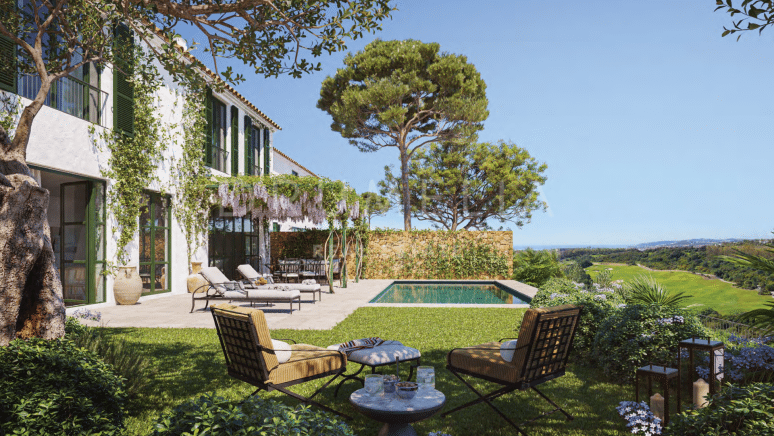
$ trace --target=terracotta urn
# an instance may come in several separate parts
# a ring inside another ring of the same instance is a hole
[[[123,266],[125,267],[119,267],[119,272],[115,279],[113,287],[114,296],[117,303],[121,305],[134,305],[140,298],[142,291],[142,281],[135,267]]]
[[[202,267],[202,262],[191,262],[191,269],[193,273],[187,277],[187,288],[189,293],[193,293],[197,291],[202,292],[206,291],[206,288],[202,286],[208,283],[206,281],[199,273]]]

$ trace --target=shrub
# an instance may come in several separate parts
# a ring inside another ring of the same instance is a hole
[[[765,345],[766,342],[770,341],[772,337],[765,337],[754,339],[745,339],[731,335],[725,342],[726,346],[724,364],[724,375],[733,383],[746,384],[754,382],[774,382],[774,347]],[[709,356],[705,354],[703,358],[703,365],[696,368],[699,375],[706,380],[709,376]]]
[[[691,296],[681,292],[676,293],[670,292],[654,279],[650,276],[641,275],[634,278],[624,286],[623,294],[628,304],[640,304],[644,305],[651,304],[655,304],[661,306],[668,306],[677,307],[688,300]]]
[[[592,350],[595,336],[602,322],[618,309],[618,305],[622,302],[616,293],[610,289],[601,289],[593,293],[583,290],[581,285],[565,279],[552,279],[536,294],[531,303],[531,307],[543,307],[570,304],[584,306],[573,343],[573,351],[575,362],[591,365],[595,362]]]
[[[121,378],[114,373],[111,367],[100,360],[93,353],[77,347],[72,341],[66,340],[13,340],[7,347],[0,347],[0,434],[57,435],[98,435],[105,436],[119,434],[123,428],[125,394]]]
[[[213,436],[227,435],[232,436],[264,435],[269,436],[292,435],[349,436],[355,433],[340,419],[326,412],[304,407],[295,410],[291,407],[281,403],[256,396],[252,396],[240,404],[235,404],[212,394],[207,394],[196,399],[185,402],[167,414],[162,415],[155,424],[154,436],[171,436],[197,434]]]
[[[742,387],[731,385],[726,386],[715,396],[711,400],[707,407],[695,410],[690,410],[674,416],[661,434],[672,436],[710,436],[734,434],[748,436],[774,436],[774,385],[761,383],[757,383]]]
[[[669,306],[647,305],[630,305],[612,313],[610,317],[602,321],[594,341],[593,349],[600,367],[615,380],[629,382],[633,380],[636,369],[649,363],[669,365],[676,361],[676,355],[679,341],[696,336],[707,336],[707,332],[696,317],[687,315],[684,311]]]
[[[562,274],[556,252],[548,250],[538,251],[528,248],[514,254],[513,259],[513,279],[535,287],[540,287],[550,279],[554,277],[561,277]]]
[[[110,364],[117,373],[125,379],[125,389],[129,399],[135,399],[144,388],[149,385],[155,374],[155,370],[141,353],[137,353],[123,340],[110,338],[102,328],[87,328],[78,335],[71,336],[71,340],[78,346],[96,354],[106,363]]]

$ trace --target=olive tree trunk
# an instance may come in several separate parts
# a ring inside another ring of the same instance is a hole
[[[65,314],[61,282],[56,271],[47,216],[49,192],[38,185],[26,163],[26,149],[33,119],[43,104],[37,99],[25,108],[20,119],[13,142],[9,138],[4,128],[0,126],[0,346],[7,345],[12,339],[38,337],[46,339],[54,339],[64,335]],[[45,83],[40,89],[43,96],[48,92],[49,83]]]

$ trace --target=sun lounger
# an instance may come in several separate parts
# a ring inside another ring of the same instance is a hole
[[[272,277],[271,276],[265,277],[260,274],[249,264],[238,265],[237,269],[239,272],[249,283],[254,284],[259,278],[264,278],[269,282],[266,286],[270,285]],[[321,288],[320,284],[285,283],[284,285],[293,290],[297,290],[303,293],[311,293],[313,298],[314,303],[316,300],[315,295],[316,293],[321,301]]]
[[[299,291],[295,290],[286,291],[269,289],[268,287],[258,287],[250,285],[245,286],[244,284],[238,281],[229,281],[217,267],[202,268],[201,274],[208,283],[195,290],[192,294],[192,307],[191,312],[193,312],[197,300],[206,300],[205,309],[207,308],[210,300],[235,301],[239,301],[255,303],[289,303],[291,315],[293,310],[293,303],[298,303],[300,311],[301,296]]]

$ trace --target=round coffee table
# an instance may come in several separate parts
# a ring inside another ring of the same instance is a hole
[[[379,432],[378,436],[416,436],[417,434],[410,424],[431,417],[441,409],[445,403],[446,399],[443,393],[434,389],[419,392],[412,400],[402,400],[395,394],[379,394],[372,396],[363,389],[359,389],[351,394],[350,401],[358,411],[373,420],[385,423]]]

